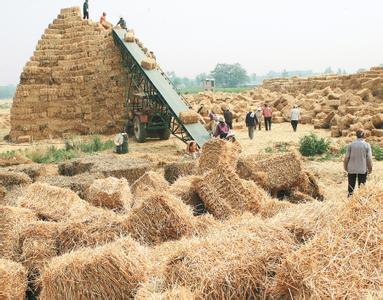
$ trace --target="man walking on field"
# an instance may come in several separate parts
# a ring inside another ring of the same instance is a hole
[[[372,172],[372,153],[370,144],[364,140],[365,133],[362,129],[358,129],[356,133],[357,139],[348,146],[346,154],[344,161],[344,168],[348,175],[348,195],[351,196],[354,191],[357,179],[358,181],[358,186],[366,183],[367,178],[367,174]]]
[[[254,132],[256,125],[258,121],[256,115],[254,111],[251,111],[247,113],[245,123],[246,121],[246,127],[248,128],[248,132],[250,140],[252,140],[254,136]]]
[[[265,105],[263,109],[263,113],[265,125],[266,131],[271,131],[272,113],[272,109],[268,106],[270,105],[266,104]]]
[[[296,132],[299,120],[300,120],[300,111],[298,107],[298,105],[294,105],[292,110],[291,113],[291,124],[294,131],[295,132]]]

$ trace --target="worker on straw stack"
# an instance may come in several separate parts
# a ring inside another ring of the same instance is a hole
[[[218,123],[215,131],[213,135],[214,137],[218,137],[222,139],[226,139],[230,129],[228,125],[225,121],[225,119],[221,116],[219,119],[219,123]]]
[[[258,127],[259,131],[261,131],[262,123],[262,108],[260,107],[258,107],[255,113],[256,115]]]
[[[83,5],[83,19],[86,20],[84,19],[89,19],[89,9],[88,0],[85,0],[85,1]]]
[[[265,104],[263,110],[263,114],[265,125],[266,131],[271,131],[272,115],[273,112],[272,111],[271,106],[270,108],[268,104]]]
[[[210,126],[211,132],[215,132],[217,126],[219,122],[218,117],[214,111],[213,110],[209,112],[208,116],[210,120]]]
[[[254,136],[254,132],[256,125],[258,121],[256,115],[254,111],[251,111],[247,113],[245,121],[246,125],[246,126],[248,129],[248,133],[250,140],[252,140]]]
[[[103,12],[103,13],[100,19],[100,23],[105,29],[109,29],[110,27],[110,26],[106,20],[106,14],[107,16],[106,12]]]
[[[195,141],[189,141],[187,144],[187,153],[191,155],[193,159],[197,159],[198,155],[199,157],[200,149],[198,145]]]
[[[291,111],[291,124],[294,131],[295,133],[297,129],[297,128],[300,118],[300,111],[298,107],[298,105],[294,105],[292,110]]]
[[[366,183],[367,178],[367,174],[372,172],[372,153],[370,144],[364,140],[365,134],[363,129],[358,129],[356,132],[357,139],[350,144],[347,148],[346,155],[344,159],[344,168],[348,175],[348,195],[351,196],[355,188],[356,180],[358,180],[358,186]]]
[[[226,107],[224,111],[224,117],[226,124],[230,127],[228,128],[233,129],[233,124],[232,126],[233,120],[233,115],[231,111],[230,111],[228,107]]]
[[[150,51],[148,55],[149,58],[156,60],[156,57],[153,51]]]
[[[127,27],[126,22],[122,16],[120,16],[120,18],[116,26],[121,27],[119,28],[127,30]]]

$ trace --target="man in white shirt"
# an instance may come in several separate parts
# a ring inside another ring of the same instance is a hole
[[[294,105],[292,110],[291,111],[291,124],[294,131],[295,132],[296,132],[299,120],[300,120],[300,111],[298,107],[298,105]]]
[[[359,186],[366,183],[367,178],[367,174],[372,172],[372,153],[370,144],[365,141],[364,138],[365,133],[362,129],[358,129],[356,133],[357,139],[348,146],[346,154],[344,161],[344,168],[348,175],[348,195],[351,196],[355,188],[357,178]]]

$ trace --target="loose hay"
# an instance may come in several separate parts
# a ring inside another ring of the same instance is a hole
[[[29,224],[37,220],[36,214],[32,211],[28,209],[4,206],[0,206],[0,258],[5,258],[15,260],[19,259],[20,252],[19,241],[19,232],[25,227]]]
[[[24,267],[20,264],[12,261],[4,259],[0,259],[0,299],[18,300],[22,300],[26,298],[27,283],[28,281],[27,276],[27,272]]]
[[[309,242],[288,256],[277,272],[277,282],[275,291],[278,298],[284,295],[296,298],[316,298],[321,299],[326,298],[359,299],[382,290],[383,282],[383,237],[382,233],[383,229],[383,187],[372,184],[356,193],[344,206],[338,213],[336,222],[330,223]]]
[[[42,290],[40,299],[120,299],[133,298],[140,285],[148,279],[149,271],[151,264],[147,257],[146,249],[139,245],[130,238],[124,238],[113,243],[93,249],[86,248],[52,259],[41,276]]]
[[[144,198],[149,194],[156,191],[160,191],[167,192],[169,189],[169,185],[167,181],[159,173],[152,171],[147,172],[136,181],[135,181],[131,187],[131,191],[136,201],[135,206],[139,205],[140,199]]]
[[[164,167],[164,176],[166,180],[170,183],[174,183],[177,179],[184,176],[188,176],[196,174],[196,165],[195,161],[184,161],[180,162],[175,162],[168,164]]]
[[[196,112],[192,110],[187,110],[189,111],[180,112],[179,116],[180,120],[183,124],[189,124],[198,123],[200,118],[200,115]]]
[[[185,235],[192,233],[193,229],[193,215],[190,208],[180,200],[169,194],[161,192],[156,192],[143,199],[139,206],[133,209],[130,213],[126,221],[126,225],[132,237],[145,244],[154,245],[170,240],[175,240],[180,238]]]
[[[126,179],[123,178],[119,179],[111,177],[106,179],[101,179],[94,181],[87,192],[86,200],[95,206],[107,208],[118,211],[125,210],[129,210],[133,203],[132,195],[130,189],[129,184]]]

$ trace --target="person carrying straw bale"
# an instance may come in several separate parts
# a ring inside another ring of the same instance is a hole
[[[358,180],[358,186],[363,185],[366,183],[368,173],[372,173],[372,153],[370,144],[365,141],[364,138],[365,134],[363,129],[358,129],[356,132],[357,139],[350,144],[347,148],[346,155],[344,159],[344,168],[348,175],[348,196],[352,195],[354,191],[356,183],[356,180]]]
[[[223,117],[220,117],[219,120],[219,122],[213,136],[215,137],[219,137],[219,138],[223,139],[227,138],[229,131],[230,130],[228,125]]]
[[[268,104],[265,104],[263,110],[263,114],[265,125],[266,131],[271,131],[272,115],[273,112],[271,106],[270,108]]]
[[[261,131],[262,123],[262,108],[260,107],[258,107],[255,113],[257,118],[258,126],[258,130]]]
[[[231,111],[230,112],[229,108],[226,108],[224,111],[224,117],[225,121],[229,128],[229,129],[233,129],[233,124],[232,126],[233,120],[233,115]]]
[[[219,122],[218,117],[214,111],[212,109],[208,115],[209,118],[211,123],[210,122],[211,126],[210,127],[212,132],[214,133]]]
[[[89,17],[89,7],[88,0],[85,0],[84,4],[83,5],[83,17],[84,21],[86,18],[88,21]]]
[[[300,118],[300,108],[299,110],[298,105],[294,105],[292,110],[291,111],[291,124],[294,131],[295,133],[297,129],[297,128]]]
[[[127,27],[126,22],[122,16],[121,16],[116,26],[121,28],[122,29],[128,30],[127,29]]]
[[[245,122],[248,129],[248,134],[251,141],[254,137],[254,132],[256,125],[258,122],[257,117],[254,111],[251,111],[247,113]]]

